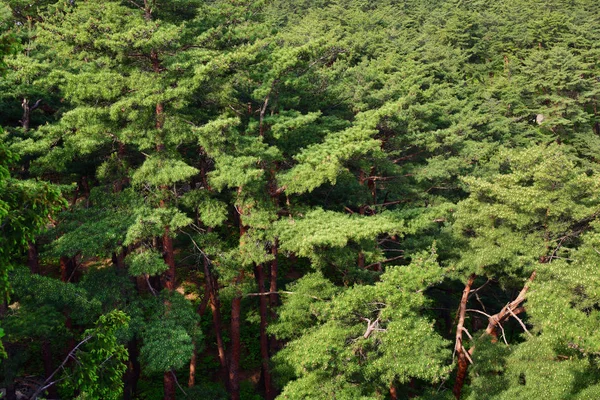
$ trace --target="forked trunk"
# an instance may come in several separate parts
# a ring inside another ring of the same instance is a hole
[[[468,366],[467,352],[463,344],[463,334],[467,305],[468,300],[472,285],[477,275],[472,274],[468,279],[464,289],[460,304],[459,311],[458,325],[457,325],[455,345],[455,351],[457,358],[458,369],[453,392],[454,396],[459,400],[461,393],[466,377]]]

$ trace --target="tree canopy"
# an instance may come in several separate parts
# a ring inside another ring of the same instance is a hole
[[[600,4],[591,0],[362,1],[203,0],[0,0],[0,383],[7,399],[330,399],[510,399],[542,396],[548,400],[599,398],[600,220]]]

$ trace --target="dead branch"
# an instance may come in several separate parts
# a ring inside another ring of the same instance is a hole
[[[47,377],[40,387],[30,396],[30,400],[34,400],[46,389],[53,385],[59,381],[52,381],[52,378],[61,370],[62,370],[68,361],[76,352],[81,346],[93,338],[93,335],[89,335],[81,341],[75,346],[73,348],[68,354],[59,366],[59,367],[54,370],[51,375]]]
[[[532,337],[532,335],[527,329],[525,325],[521,319],[509,308],[508,307],[508,312],[516,319],[527,334],[531,337]]]
[[[536,275],[536,271],[534,271],[515,300],[507,304],[501,311],[489,318],[489,322],[486,329],[486,333],[491,336],[496,337],[495,331],[497,326],[507,318],[518,308],[525,299],[528,290]]]

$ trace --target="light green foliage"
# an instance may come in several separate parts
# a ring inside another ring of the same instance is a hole
[[[124,393],[128,398],[162,396],[160,375],[172,370],[182,382],[195,345],[198,356],[196,386],[187,397],[224,397],[205,378],[219,376],[212,335],[203,354],[200,327],[207,331],[212,307],[199,319],[194,307],[206,305],[205,283],[215,283],[212,294],[220,296],[221,331],[228,360],[233,367],[229,317],[233,298],[241,299],[242,377],[256,376],[261,359],[258,321],[267,322],[269,334],[279,337],[269,350],[281,398],[387,399],[396,398],[450,398],[455,376],[451,352],[456,326],[454,317],[468,274],[478,274],[468,302],[463,343],[474,351],[461,397],[472,399],[585,399],[598,398],[598,314],[600,295],[597,266],[600,260],[598,155],[600,151],[600,8],[595,0],[364,1],[360,0],[304,1],[197,0],[99,1],[0,0],[0,164],[0,285],[15,288],[2,322],[9,361],[1,374],[8,389],[17,375],[41,375],[40,341],[51,341],[52,363],[67,341],[83,331],[107,334],[78,377],[69,387],[83,398],[116,398],[121,363],[97,364],[111,347],[122,356],[115,334],[140,354],[142,370],[137,393]],[[512,301],[534,269],[537,273],[524,302],[515,310],[530,336],[513,315],[504,320],[496,343],[483,333],[487,319],[477,311],[493,314]],[[280,289],[281,306],[270,305],[261,317],[257,283],[268,291]],[[68,283],[58,280],[58,258],[78,261]],[[256,398],[265,389],[242,382],[242,398]],[[120,309],[132,317],[128,329],[111,330],[121,319]],[[27,263],[42,275],[28,274],[20,265]],[[270,282],[270,268],[278,266],[277,281]],[[127,388],[135,387],[133,373],[126,376]],[[265,274],[265,282],[257,282],[258,265]],[[175,293],[159,293],[166,281]]]
[[[306,274],[303,278],[288,286],[288,290],[293,292],[285,297],[285,306],[280,309],[277,323],[269,327],[269,331],[277,337],[281,339],[292,339],[301,337],[303,333],[313,326],[319,321],[324,319],[327,312],[327,301],[340,291],[328,280],[323,277],[322,273],[316,272],[317,273]]]
[[[138,276],[147,275],[152,276],[160,274],[168,269],[168,265],[166,265],[161,254],[154,250],[147,250],[127,255],[126,262],[129,266],[129,273],[134,276]]]
[[[139,186],[147,184],[157,187],[172,185],[178,182],[187,180],[198,173],[198,170],[185,164],[184,162],[175,160],[162,160],[157,157],[150,157],[134,172],[132,179],[132,184]]]
[[[336,247],[343,248],[351,241],[358,242],[371,239],[383,233],[400,234],[406,229],[402,220],[396,219],[394,215],[384,213],[369,217],[354,215],[352,216],[320,209],[315,209],[307,213],[301,218],[296,219],[282,220],[276,225],[276,233],[282,244],[282,249],[292,251],[304,257],[311,257],[319,250],[325,247]]]
[[[296,337],[275,358],[277,369],[285,382],[293,380],[291,384],[285,386],[282,396],[292,398],[326,398],[332,395],[332,385],[345,393],[376,398],[377,390],[385,390],[392,381],[402,385],[414,378],[435,382],[446,376],[450,369],[445,364],[450,354],[446,347],[446,341],[435,332],[431,321],[422,313],[427,300],[422,293],[426,288],[443,280],[442,270],[437,263],[435,254],[422,253],[408,266],[391,268],[381,276],[381,282],[374,285],[357,285],[331,297],[333,287],[321,275],[308,275],[291,288],[293,292],[280,311],[283,319],[270,329],[275,333],[281,333],[283,337]],[[328,295],[324,298],[318,297],[322,292]]]
[[[153,209],[141,208],[134,222],[128,229],[124,244],[131,244],[141,240],[144,240],[159,236],[164,233],[164,227],[169,226],[173,232],[190,224],[192,220],[180,211],[174,208],[167,208]]]
[[[488,178],[464,178],[471,196],[460,204],[455,216],[454,228],[468,239],[472,251],[463,257],[460,263],[471,270],[483,269],[484,273],[496,274],[500,267],[504,273],[517,274],[522,270],[530,270],[542,257],[557,257],[555,249],[562,244],[561,237],[572,234],[578,225],[592,218],[600,205],[593,194],[597,189],[598,181],[595,176],[590,176],[575,165],[561,145],[535,146],[521,151],[509,150],[501,151],[489,165],[495,173]]]
[[[122,395],[122,378],[126,369],[127,351],[124,346],[117,341],[117,331],[127,328],[129,317],[121,311],[115,310],[99,318],[94,328],[86,330],[83,335],[84,344],[78,348],[74,355],[77,362],[71,371],[66,376],[67,381],[61,384],[70,390],[79,392],[78,399],[92,399],[96,398],[109,399],[119,399]]]
[[[64,205],[64,201],[59,190],[52,185],[32,180],[18,180],[11,177],[8,167],[18,158],[5,146],[0,137],[0,264],[0,291],[2,298],[6,298],[9,290],[8,275],[15,258],[44,228],[48,221],[50,215],[55,213]]]

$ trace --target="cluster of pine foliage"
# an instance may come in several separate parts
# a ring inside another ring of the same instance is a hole
[[[600,2],[589,0],[0,0],[0,334],[2,338],[0,384],[6,399],[342,399],[600,399]]]

